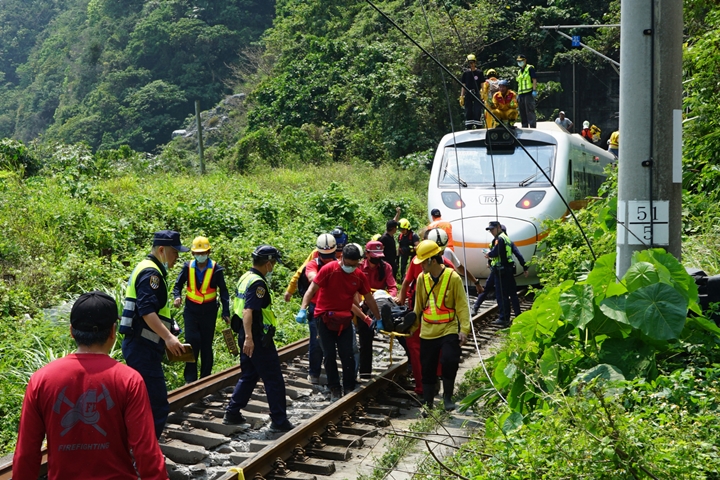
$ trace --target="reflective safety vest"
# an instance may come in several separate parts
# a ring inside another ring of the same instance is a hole
[[[531,92],[533,90],[533,86],[532,79],[530,75],[530,69],[535,67],[531,65],[526,65],[525,67],[519,70],[516,78],[518,85],[518,90],[517,92],[519,95]]]
[[[267,293],[270,297],[271,301],[268,307],[262,309],[263,326],[266,332],[269,326],[277,326],[277,320],[271,308],[272,302],[271,292],[266,282],[263,277],[251,271],[248,271],[242,276],[238,282],[233,303],[233,312],[242,320],[245,301],[245,294],[249,286],[259,280],[263,282]]]
[[[446,247],[454,251],[454,246],[452,232],[452,225],[448,222],[440,219],[434,221],[428,225],[427,230],[430,230],[436,228],[441,228],[447,233],[448,237],[448,243]]]
[[[217,294],[216,289],[210,287],[211,279],[215,269],[216,263],[209,259],[202,284],[199,289],[197,288],[196,271],[196,260],[192,260],[189,266],[187,289],[186,298],[194,303],[200,304],[212,302],[216,300]]]
[[[121,316],[120,333],[125,334],[135,334],[140,336],[155,343],[160,343],[161,337],[148,327],[144,320],[136,314],[136,306],[137,294],[135,285],[137,277],[143,270],[150,269],[157,271],[158,277],[162,280],[161,285],[157,288],[164,288],[167,292],[167,287],[165,282],[165,278],[155,262],[149,259],[143,259],[136,267],[130,276],[128,285],[126,291],[122,317]],[[169,303],[167,303],[159,310],[158,315],[161,321],[170,332],[175,331],[174,322],[171,318]],[[137,318],[138,322],[134,323]]]
[[[431,284],[431,276],[428,274],[423,274],[424,285],[428,295],[427,304],[423,311],[423,320],[428,323],[435,324],[441,324],[448,323],[455,318],[455,309],[446,308],[444,303],[449,283],[453,270],[449,268],[445,268],[436,285]]]
[[[501,234],[497,236],[504,241],[507,261],[510,265],[514,264],[513,258],[512,247],[512,243],[508,236],[504,233],[499,233]],[[501,257],[499,254],[497,257],[493,257],[490,264],[494,267],[501,264]]]
[[[617,149],[619,148],[619,131],[616,131],[611,134],[609,141],[610,148]]]

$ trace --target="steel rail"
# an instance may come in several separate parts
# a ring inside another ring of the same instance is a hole
[[[177,411],[184,406],[199,400],[208,395],[216,392],[221,389],[235,384],[240,376],[240,365],[225,370],[181,387],[168,393],[168,400],[171,412]],[[286,362],[292,359],[305,354],[309,347],[309,339],[306,338],[281,347],[278,351],[280,362]],[[12,459],[7,463],[0,465],[0,480],[10,480],[12,476]],[[47,449],[45,446],[41,451],[42,457],[40,471],[41,476],[47,474]]]
[[[352,412],[357,403],[364,403],[372,395],[385,388],[390,384],[387,380],[393,379],[400,372],[407,368],[408,360],[406,359],[394,365],[379,376],[366,383],[359,389],[344,396],[320,412],[264,448],[254,456],[239,465],[245,479],[252,479],[256,474],[265,475],[271,471],[273,462],[278,458],[288,459],[297,445],[306,446],[314,433],[322,433],[329,422],[333,422],[337,424],[344,412]],[[216,480],[236,480],[240,478],[237,472],[230,471]]]

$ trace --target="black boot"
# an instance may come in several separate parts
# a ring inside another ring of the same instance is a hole
[[[451,411],[456,409],[456,404],[452,400],[453,391],[454,387],[454,379],[452,380],[447,379],[443,379],[443,397],[444,407],[446,411]]]
[[[435,384],[429,384],[423,383],[423,404],[428,410],[432,409],[434,404],[435,388]]]

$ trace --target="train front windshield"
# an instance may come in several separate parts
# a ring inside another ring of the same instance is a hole
[[[459,145],[456,149],[452,146],[445,148],[442,166],[439,176],[439,186],[454,187],[458,185],[478,187],[490,187],[494,184],[501,188],[523,187],[527,186],[542,187],[551,186],[547,178],[553,179],[553,168],[556,151],[556,146],[545,144],[525,146],[537,163],[537,166],[520,147],[510,154],[506,153],[490,155],[484,145],[477,143],[472,145]],[[541,168],[545,171],[546,176],[542,173]]]

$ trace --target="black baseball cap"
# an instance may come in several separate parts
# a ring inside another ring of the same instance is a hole
[[[441,213],[439,209],[436,208],[431,210],[431,216],[434,217],[440,217],[441,215]]]
[[[180,233],[175,231],[169,230],[162,230],[155,233],[153,237],[153,246],[168,246],[174,248],[180,252],[189,252],[190,248],[183,246],[180,239]]]
[[[494,228],[498,228],[502,229],[502,226],[500,222],[496,221],[491,221],[486,229],[488,231]]]
[[[93,291],[81,295],[75,302],[72,307],[70,315],[70,322],[73,329],[84,332],[95,332],[107,330],[116,323],[119,317],[117,304],[113,298],[104,292],[97,291]]]
[[[272,246],[268,245],[259,245],[252,253],[252,257],[257,260],[269,260],[267,261],[275,260],[282,264],[281,255],[278,249]]]

